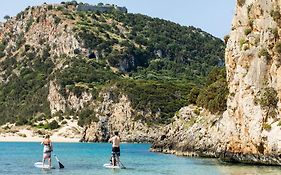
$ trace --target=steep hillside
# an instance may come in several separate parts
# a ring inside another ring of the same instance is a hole
[[[95,140],[86,137],[88,128],[98,125],[98,130],[103,130],[98,135],[98,141],[105,139],[104,133],[109,134],[114,124],[107,125],[112,119],[116,104],[122,100],[129,105],[125,110],[126,116],[137,125],[145,125],[149,128],[152,126],[170,123],[175,112],[192,101],[188,99],[196,99],[199,93],[193,93],[193,98],[188,98],[191,89],[201,88],[205,84],[206,76],[212,68],[224,65],[224,45],[222,41],[199,29],[183,26],[167,21],[138,14],[132,14],[112,8],[107,12],[81,10],[80,5],[86,5],[73,2],[54,5],[45,4],[37,7],[28,7],[16,16],[9,19],[0,26],[0,83],[0,125],[9,122],[14,122],[18,125],[28,124],[37,127],[50,128],[59,127],[54,119],[52,125],[48,119],[58,116],[62,119],[68,116],[73,116],[79,120],[78,124],[85,127],[84,140]],[[133,124],[129,128],[125,132],[130,132]],[[144,131],[144,135],[148,135],[149,131]],[[139,129],[133,129],[136,133]],[[110,98],[106,98],[108,93]]]

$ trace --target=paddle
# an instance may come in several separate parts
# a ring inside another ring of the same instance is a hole
[[[126,168],[120,160],[120,159],[119,157],[119,162],[122,166],[122,169],[126,169]]]
[[[64,166],[59,160],[58,157],[54,154],[54,156],[56,159],[59,165],[60,170],[61,169],[65,167]]]

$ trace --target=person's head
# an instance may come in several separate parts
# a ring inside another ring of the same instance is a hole
[[[118,134],[118,131],[114,131],[114,135],[117,136],[118,136],[119,132]]]
[[[45,139],[49,139],[50,137],[51,136],[47,134],[46,136],[45,134]]]

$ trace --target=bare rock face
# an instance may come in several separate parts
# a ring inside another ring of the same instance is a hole
[[[225,113],[221,115],[214,115],[209,112],[205,109],[190,105],[186,107],[181,108],[178,113],[174,117],[174,122],[164,127],[162,134],[158,139],[152,146],[151,150],[154,151],[168,153],[172,153],[178,155],[191,156],[214,157],[219,157],[225,153],[227,144],[225,141],[232,133],[235,128],[231,118]]]
[[[125,95],[121,95],[117,97],[109,90],[101,94],[103,101],[96,105],[95,109],[96,115],[98,118],[98,122],[93,122],[86,127],[84,131],[84,135],[81,141],[98,142],[107,142],[112,135],[114,131],[119,131],[121,138],[123,142],[151,142],[157,138],[160,131],[158,127],[154,126],[146,126],[148,125],[134,118],[137,112],[133,109],[129,100]]]
[[[75,95],[73,92],[67,91],[66,93],[66,97],[62,96],[60,92],[60,88],[61,88],[56,81],[50,81],[49,88],[48,100],[50,104],[51,115],[52,114],[54,114],[58,112],[65,112],[67,107],[68,109],[78,110],[84,107],[84,105],[90,102],[92,102],[92,94],[90,93],[84,92],[79,96]]]
[[[163,135],[153,144],[152,150],[183,155],[189,155],[215,157],[219,157],[224,161],[277,165],[281,165],[281,116],[280,111],[281,83],[281,22],[280,18],[281,14],[281,0],[237,0],[236,14],[233,20],[232,29],[227,43],[226,54],[226,60],[227,76],[229,87],[229,95],[227,103],[227,110],[221,115],[211,115],[201,110],[198,116],[198,111],[192,107],[182,108],[179,112],[178,116],[175,116],[175,121],[164,129]]]
[[[227,44],[226,55],[226,63],[230,95],[228,101],[227,113],[234,120],[235,126],[235,130],[228,141],[227,147],[228,157],[235,160],[245,162],[252,162],[270,164],[280,164],[281,160],[279,156],[281,149],[281,132],[279,124],[280,118],[280,79],[280,58],[281,54],[280,45],[280,5],[281,1],[261,0],[263,1],[246,0],[246,1],[237,1],[236,14],[233,21],[232,30]]]

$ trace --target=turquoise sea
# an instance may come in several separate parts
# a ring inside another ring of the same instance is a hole
[[[0,175],[39,175],[43,174],[72,175],[260,175],[281,175],[281,168],[276,166],[248,166],[237,164],[228,164],[219,162],[217,159],[208,159],[184,157],[178,157],[173,155],[169,155],[149,152],[150,144],[121,144],[121,161],[128,169],[107,169],[103,167],[103,163],[108,163],[111,151],[111,145],[106,143],[54,143],[54,152],[59,158],[65,169],[58,169],[58,165],[55,159],[53,157],[52,163],[57,169],[43,170],[33,167],[34,163],[41,160],[42,152],[42,146],[38,143],[34,143],[0,142]]]

